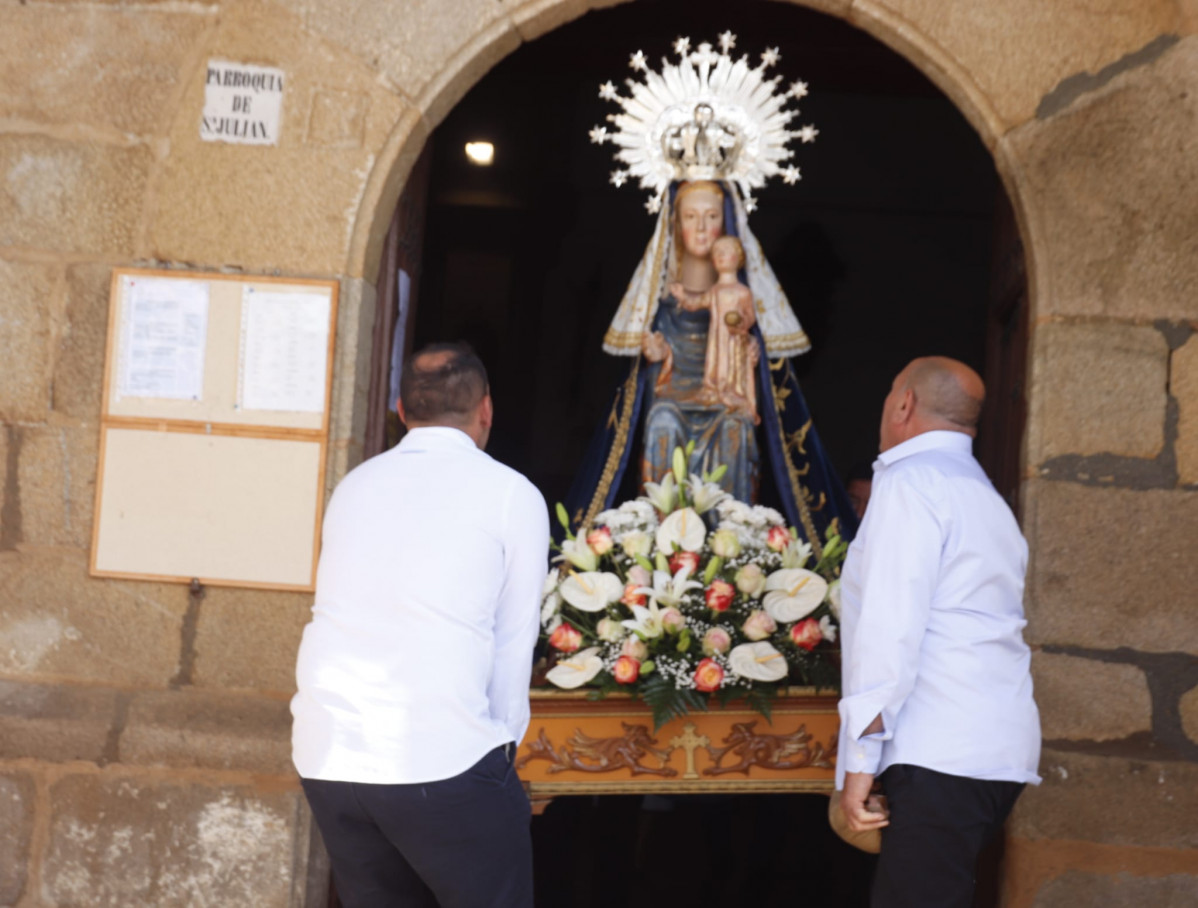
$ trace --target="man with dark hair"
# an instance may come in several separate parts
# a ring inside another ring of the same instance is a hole
[[[337,488],[326,513],[312,622],[305,629],[297,663],[298,692],[293,699],[293,759],[332,862],[338,897],[347,908],[416,906],[532,908],[532,882],[529,802],[513,767],[514,752],[529,723],[528,689],[548,547],[548,518],[544,498],[526,478],[482,453],[494,418],[485,369],[466,345],[444,344],[424,349],[412,357],[403,372],[398,410],[409,431],[397,447],[352,470]]]
[[[1029,668],[1030,652],[1022,638],[1022,597],[1028,550],[1014,517],[971,454],[985,391],[980,377],[965,364],[941,356],[916,359],[898,375],[884,404],[871,500],[842,572],[842,699],[837,781],[848,826],[857,833],[880,828],[882,844],[872,892],[871,908],[970,908],[977,860],[985,844],[998,833],[1025,783],[1038,783],[1040,731]],[[885,806],[871,792],[876,775],[886,796]]]

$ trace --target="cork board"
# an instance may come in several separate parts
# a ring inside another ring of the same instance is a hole
[[[313,590],[322,511],[337,294],[336,281],[117,268],[112,281],[91,571],[96,576],[297,590]]]

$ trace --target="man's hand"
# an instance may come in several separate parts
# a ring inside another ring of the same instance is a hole
[[[855,832],[862,832],[882,828],[889,824],[889,813],[881,796],[872,793],[874,778],[872,774],[847,772],[845,778],[845,782],[841,803],[849,828]]]

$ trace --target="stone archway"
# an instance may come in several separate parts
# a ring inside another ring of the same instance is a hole
[[[1173,651],[1198,652],[1178,605],[1149,610],[1108,607],[1094,578],[1098,569],[1118,563],[1146,590],[1181,601],[1193,569],[1177,567],[1186,556],[1170,526],[1194,527],[1194,483],[1198,481],[1198,445],[1193,414],[1198,413],[1192,326],[1197,320],[1198,260],[1192,256],[1192,237],[1198,234],[1198,169],[1181,150],[1194,142],[1198,18],[1171,2],[1112,1],[1100,21],[1084,22],[1046,3],[1014,3],[1000,12],[971,2],[944,14],[942,5],[916,0],[799,3],[838,16],[895,49],[932,79],[967,118],[993,156],[1024,240],[1033,323],[1029,429],[1023,457],[1028,536],[1035,554],[1029,584],[1029,640],[1038,646],[1035,666],[1053,775],[1041,791],[1030,794],[1015,821],[1007,890],[1013,906],[1068,903],[1135,890],[1147,901],[1165,897],[1152,877],[1192,880],[1193,837],[1168,828],[1141,800],[1123,792],[1136,766],[1152,765],[1153,780],[1194,779],[1192,765],[1160,763],[1159,746],[1193,754],[1193,681],[1165,657]],[[510,29],[482,29],[446,60],[415,112],[398,124],[378,156],[354,224],[348,274],[373,275],[379,243],[408,169],[434,125],[489,65],[517,46]],[[1130,516],[1162,543],[1134,557],[1117,544],[1093,541]],[[588,11],[584,5],[535,3],[544,23],[563,24]],[[1114,711],[1087,705],[1092,691],[1108,691],[1122,706]],[[1101,802],[1125,797],[1124,822],[1111,819]],[[1050,890],[1062,901],[1035,901]]]
[[[492,25],[473,35],[443,63],[417,100],[417,108],[399,120],[379,151],[355,218],[346,272],[353,277],[374,275],[384,234],[407,175],[428,138],[445,114],[489,68],[525,41],[532,40],[593,10],[619,4],[602,0],[536,0],[514,12],[510,31]],[[918,18],[904,18],[884,4],[834,0],[779,0],[839,17],[899,53],[941,89],[970,123],[995,158],[996,167],[1014,207],[1021,231],[1028,240],[1033,228],[1025,213],[1016,160],[1004,146],[1003,137],[1030,102],[1030,97],[1006,104],[995,100],[995,86],[984,87],[984,81],[936,34],[936,29],[921,26]]]

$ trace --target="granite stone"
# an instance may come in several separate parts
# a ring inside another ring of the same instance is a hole
[[[1102,741],[1122,738],[1151,729],[1152,703],[1146,676],[1142,670],[1132,665],[1109,663],[1067,655],[1038,652],[1033,654],[1032,663],[1036,702],[1040,710],[1042,732],[1045,739],[1073,739]]]

